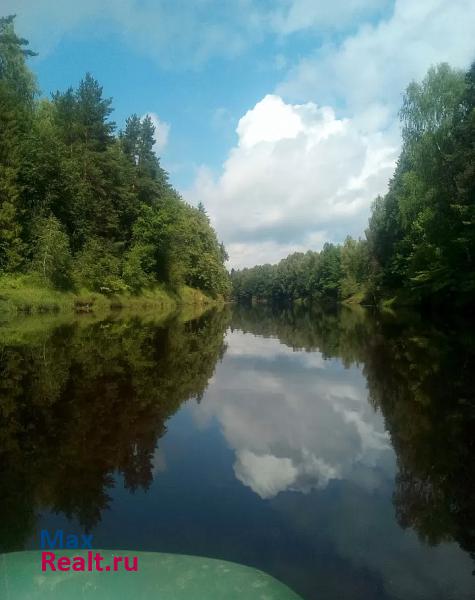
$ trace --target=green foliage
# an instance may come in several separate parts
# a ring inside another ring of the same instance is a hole
[[[25,64],[25,59],[32,56],[37,56],[34,52],[26,48],[28,41],[17,36],[14,30],[14,15],[0,18],[0,81],[4,82],[8,82],[8,91],[19,100],[25,102],[32,102],[36,89],[36,84],[34,76],[27,68]]]
[[[16,36],[13,26],[14,16],[0,18],[0,271],[15,271],[22,265],[24,256],[24,246],[20,219],[19,202],[21,187],[19,183],[19,173],[22,162],[22,155],[24,138],[30,124],[34,94],[36,90],[34,78],[26,67],[25,58],[33,53],[25,48],[28,42]]]
[[[151,286],[155,280],[154,277],[155,266],[154,255],[154,246],[135,243],[129,250],[126,255],[123,263],[122,276],[125,283],[133,293],[137,293],[147,287]]]
[[[154,285],[164,283],[178,291],[182,285],[194,286],[213,296],[229,293],[229,277],[224,266],[227,256],[224,247],[220,245],[205,213],[186,204],[168,182],[168,177],[154,151],[155,129],[151,118],[134,115],[127,119],[124,131],[115,134],[115,123],[111,121],[112,101],[104,96],[101,85],[88,73],[77,87],[53,94],[52,99],[37,101],[35,82],[24,60],[35,54],[25,48],[27,42],[15,35],[12,16],[0,20],[0,272],[11,272],[22,269],[41,273],[44,280],[57,287],[67,287],[71,273],[75,285],[98,291],[102,288],[115,292],[129,290],[137,294]]]
[[[448,64],[444,63],[435,67],[431,67],[421,83],[413,82],[407,87],[400,113],[401,117],[403,140],[409,146],[418,142],[427,135],[442,139],[446,136],[452,126],[454,114],[464,90],[464,72],[453,70]]]
[[[454,300],[461,304],[467,304],[472,300],[475,289],[473,254],[475,249],[473,199],[473,124],[474,120],[473,67],[464,78],[463,73],[453,70],[446,64],[430,70],[421,84],[412,83],[406,91],[401,112],[404,144],[400,161],[388,193],[374,208],[367,234],[382,289],[397,290],[398,286],[406,288],[414,301],[433,304],[444,304]],[[465,185],[459,185],[462,177]]]
[[[125,290],[125,286],[120,277],[121,264],[119,258],[115,253],[113,245],[107,240],[100,238],[95,237],[88,239],[82,250],[76,255],[73,270],[75,283],[79,288],[84,287],[98,292],[103,291],[107,293],[118,292]]]
[[[32,266],[35,271],[41,274],[45,282],[51,283],[54,287],[62,289],[70,287],[71,283],[71,256],[68,237],[58,220],[55,217],[51,216],[42,220],[37,226],[34,246]]]
[[[342,276],[341,265],[341,247],[326,243],[321,252],[294,253],[282,260],[276,265],[264,265],[238,271],[232,271],[231,278],[235,297],[241,301],[247,301],[289,303],[300,300],[320,300],[335,302],[341,298],[340,289],[340,284]]]
[[[341,274],[340,287],[341,297],[345,299],[358,294],[365,296],[365,291],[370,271],[370,265],[368,249],[368,243],[364,240],[355,240],[351,237],[347,237],[341,249],[340,255],[341,257]]]
[[[8,201],[4,201],[0,206],[0,272],[14,272],[20,267],[23,261],[22,257],[24,246],[21,239],[21,228],[18,222],[16,210],[14,204]]]
[[[198,288],[213,296],[229,294],[228,275],[223,266],[227,256],[210,225],[207,217],[200,210],[185,204],[176,193],[168,192],[157,207],[143,206],[139,217],[134,225],[133,244],[140,247],[142,255],[141,264],[145,274],[152,275],[158,280],[166,283],[176,290],[185,285]]]
[[[274,266],[264,265],[232,273],[234,297],[239,300],[249,301],[342,300],[356,298],[364,302],[378,303],[390,296],[403,303],[433,306],[456,304],[467,306],[473,303],[475,292],[475,126],[475,62],[466,75],[444,64],[431,68],[421,83],[411,82],[406,91],[401,112],[403,147],[386,195],[374,201],[365,240],[356,241],[348,238],[342,246],[325,245],[321,252],[295,253]]]

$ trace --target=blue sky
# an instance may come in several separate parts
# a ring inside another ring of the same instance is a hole
[[[31,63],[38,76],[41,89],[44,94],[76,84],[86,71],[91,71],[104,87],[104,94],[114,97],[114,118],[120,128],[127,116],[134,112],[141,114],[153,112],[170,125],[170,134],[163,160],[173,172],[174,182],[181,187],[191,184],[196,166],[202,163],[218,170],[227,151],[236,140],[235,129],[240,115],[250,106],[254,105],[276,82],[275,70],[260,68],[255,60],[265,60],[265,51],[261,48],[250,56],[244,56],[238,61],[225,60],[215,57],[205,64],[192,67],[161,67],[151,58],[123,43],[118,35],[108,32],[102,39],[74,34],[61,40],[53,52]]]
[[[362,235],[373,197],[386,189],[400,145],[397,111],[404,87],[413,79],[422,77],[430,65],[444,61],[465,69],[475,57],[475,39],[470,24],[475,22],[475,3],[470,0],[335,0],[232,0],[84,0],[80,3],[57,0],[3,0],[3,14],[17,13],[17,29],[40,54],[30,62],[44,95],[76,84],[88,70],[103,84],[105,95],[114,97],[114,118],[120,128],[128,114],[152,113],[157,120],[160,142],[157,150],[174,183],[190,203],[203,202],[231,255],[230,266],[250,265],[259,262],[274,262],[293,250],[318,249],[326,241],[341,241],[347,234]]]

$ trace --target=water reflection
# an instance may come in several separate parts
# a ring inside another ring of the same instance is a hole
[[[347,368],[360,367],[367,387],[365,394],[372,407],[384,417],[384,423],[397,457],[397,471],[394,501],[400,526],[414,528],[423,540],[431,544],[454,539],[475,558],[475,344],[473,322],[434,324],[412,315],[399,318],[389,315],[369,314],[361,310],[347,310],[331,313],[300,311],[272,311],[264,306],[256,309],[236,311],[232,326],[264,336],[278,336],[279,340],[294,350],[319,351],[325,359],[339,358]],[[340,369],[338,376],[340,382],[343,373]]]
[[[313,314],[307,310],[275,312],[263,306],[235,312],[233,323],[239,337],[236,354],[244,361],[236,371],[247,371],[245,380],[270,372],[276,400],[263,412],[251,404],[244,445],[253,448],[252,436],[261,455],[286,456],[294,468],[283,488],[308,491],[308,486],[296,487],[295,472],[309,472],[302,457],[323,460],[328,469],[315,475],[314,488],[325,487],[331,479],[339,480],[322,495],[279,495],[273,502],[307,538],[319,540],[312,550],[327,543],[359,573],[366,571],[365,582],[353,581],[353,586],[371,597],[422,598],[472,598],[474,586],[469,558],[460,552],[459,547],[475,558],[475,510],[474,465],[475,415],[474,380],[475,352],[470,326],[444,331],[410,317],[399,321],[393,317],[347,311]],[[230,426],[222,425],[232,446],[236,448],[238,477],[242,473],[239,462],[241,444]],[[352,597],[345,582],[344,591],[318,586],[325,597]],[[303,417],[294,431],[293,403]],[[270,413],[269,436],[260,436]],[[300,456],[295,452],[292,440],[301,440]],[[260,335],[255,344],[242,331]],[[251,475],[242,479],[254,489],[254,479]],[[273,409],[281,412],[280,429]],[[220,419],[226,420],[226,411],[219,407]],[[394,508],[386,501],[391,494]],[[437,548],[420,545],[424,542]],[[230,341],[230,355],[234,344]]]
[[[213,556],[256,566],[285,581],[306,598],[397,599],[472,598],[474,579],[471,575],[475,556],[474,445],[475,434],[474,347],[470,326],[433,327],[412,318],[399,319],[352,310],[329,313],[301,309],[275,312],[266,307],[235,308],[232,313],[216,312],[188,322],[177,320],[164,324],[134,320],[82,321],[22,335],[10,331],[1,344],[0,435],[1,503],[0,544],[4,550],[34,545],[37,528],[63,526],[69,517],[75,526],[91,528],[99,546],[156,550]]]
[[[325,360],[320,352],[303,354],[296,353],[275,339],[262,339],[235,330],[226,336],[228,348],[227,359],[219,371],[219,376],[209,390],[204,404],[196,412],[196,419],[217,418],[228,443],[236,453],[234,469],[237,478],[249,487],[262,498],[271,498],[285,490],[305,492],[326,487],[331,480],[351,479],[368,488],[379,486],[379,480],[393,474],[393,454],[381,415],[375,412],[368,403],[364,377],[358,368],[342,369],[338,360]]]
[[[157,441],[165,432],[165,422],[186,399],[202,396],[217,361],[224,353],[223,335],[226,321],[223,315],[209,314],[186,324],[176,320],[163,326],[134,319],[126,321],[108,320],[91,324],[86,320],[47,329],[28,329],[29,321],[21,325],[27,330],[3,329],[0,357],[1,380],[0,385],[0,472],[3,490],[0,499],[0,550],[21,549],[34,528],[38,509],[44,507],[76,519],[83,528],[90,529],[99,523],[102,514],[110,505],[115,472],[122,474],[125,488],[131,491],[149,488],[159,463],[152,464]]]

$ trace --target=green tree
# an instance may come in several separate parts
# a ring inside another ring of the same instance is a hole
[[[23,262],[24,246],[21,237],[21,228],[18,222],[15,206],[10,201],[4,201],[0,206],[0,272],[4,273],[17,271]]]
[[[125,286],[120,277],[121,265],[117,252],[111,242],[102,238],[93,237],[88,239],[82,250],[76,255],[73,270],[73,275],[75,283],[78,287],[85,287],[94,291],[119,292],[124,290]]]
[[[68,288],[71,284],[71,256],[68,237],[58,220],[53,216],[49,216],[41,221],[36,228],[36,238],[34,246],[33,261],[33,267],[36,272],[40,273],[44,280],[49,283],[58,288]]]
[[[29,42],[17,36],[14,30],[14,16],[0,18],[0,269],[4,271],[15,271],[22,264],[24,247],[19,202],[21,191],[19,176],[22,163],[25,136],[31,122],[34,98],[36,91],[35,79],[26,66],[26,59],[35,54],[26,48]]]
[[[340,289],[342,298],[348,298],[351,296],[359,294],[361,298],[365,298],[367,291],[367,285],[370,267],[367,242],[363,240],[355,240],[348,236],[341,248],[341,276]]]
[[[156,268],[154,256],[154,247],[151,245],[147,245],[139,243],[134,243],[125,256],[122,273],[125,284],[129,287],[132,292],[137,293],[146,288],[156,283],[155,272],[156,274]]]

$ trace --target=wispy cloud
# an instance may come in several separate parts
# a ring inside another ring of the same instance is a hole
[[[392,14],[375,24],[361,25],[357,32],[336,43],[328,43],[303,58],[289,70],[283,81],[277,88],[277,92],[294,101],[303,101],[310,99],[340,107],[352,116],[364,114],[369,107],[386,107],[388,117],[392,118],[400,105],[402,92],[411,80],[421,78],[431,65],[441,62],[449,62],[452,66],[466,68],[475,57],[475,37],[472,32],[475,21],[475,3],[471,0],[396,0]]]
[[[123,0],[119,2],[115,0],[83,0],[72,7],[70,3],[59,0],[2,0],[2,13],[17,13],[19,29],[44,56],[53,50],[64,36],[87,26],[96,25],[120,37],[135,50],[153,59],[163,67],[196,67],[205,63],[209,58],[216,57],[228,58],[238,56],[261,38],[265,25],[267,12],[262,10],[259,2],[252,0],[240,0],[236,2],[222,2],[218,0],[198,0],[193,2],[170,0],[153,1]]]

